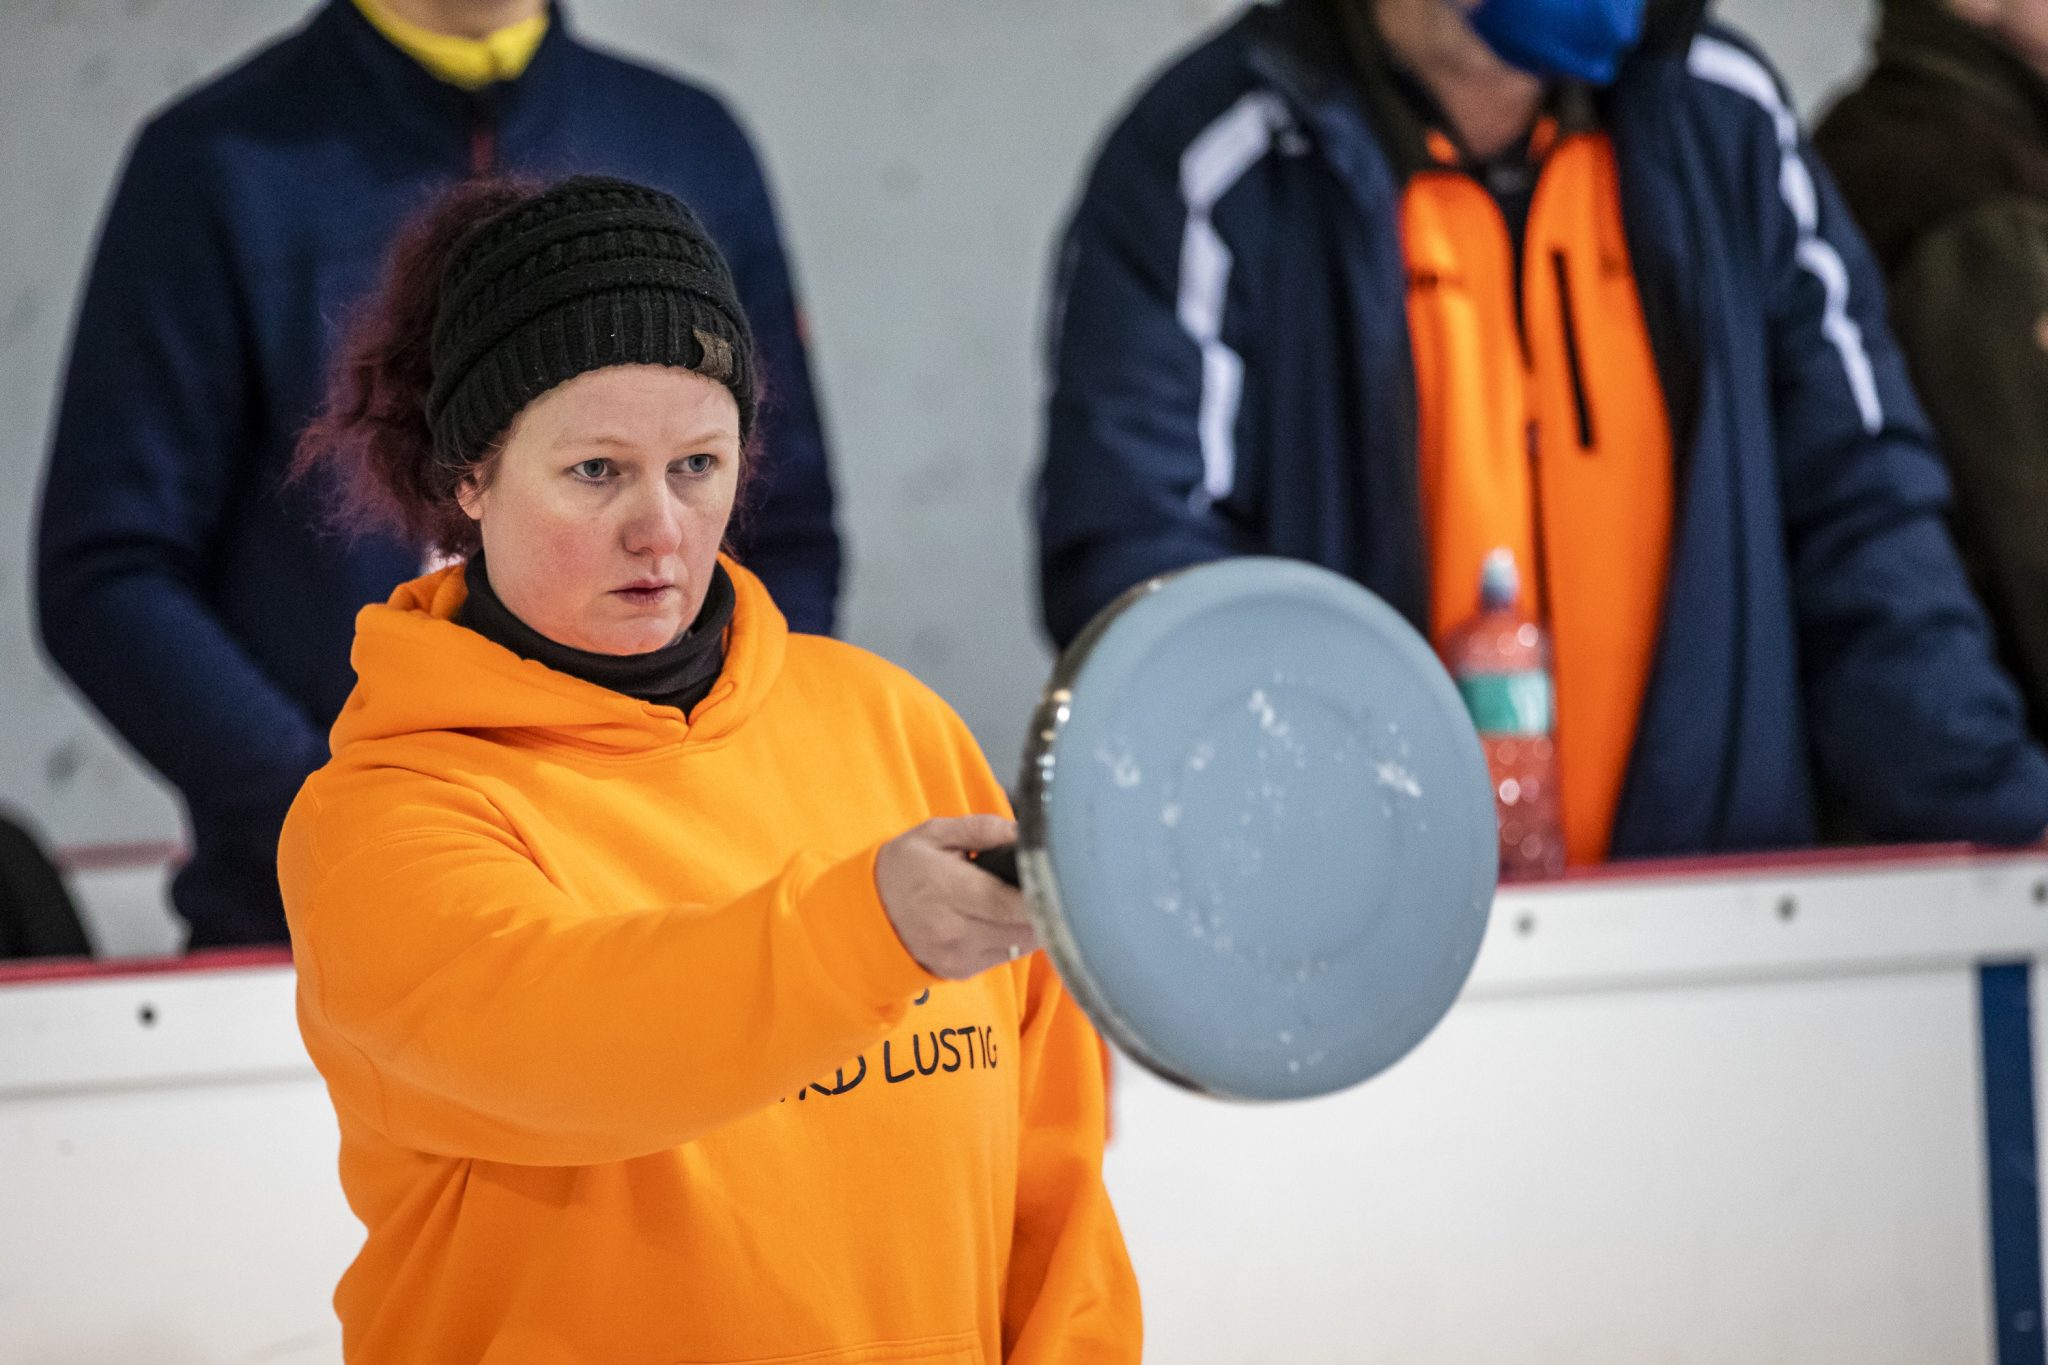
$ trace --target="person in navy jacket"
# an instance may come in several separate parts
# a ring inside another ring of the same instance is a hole
[[[612,174],[656,186],[694,205],[731,262],[763,363],[757,475],[731,544],[801,631],[831,632],[842,563],[824,441],[788,266],[763,171],[741,126],[713,94],[581,42],[558,5],[519,0],[472,5],[475,33],[427,22],[452,7],[397,0],[330,0],[302,27],[156,115],[139,132],[110,203],[80,305],[42,501],[36,603],[48,655],[137,752],[182,793],[193,847],[172,888],[193,947],[285,940],[274,858],[283,814],[304,778],[327,758],[327,732],[354,680],[348,657],[356,612],[422,571],[420,549],[386,539],[342,537],[325,529],[327,489],[286,480],[292,446],[326,384],[331,346],[399,227],[446,186],[471,174]]]
[[[1494,543],[1531,545],[1534,610],[1550,612],[1559,640],[1559,742],[1569,804],[1575,745],[1605,727],[1610,749],[1578,763],[1605,815],[1572,831],[1575,860],[1808,845],[1830,832],[1885,839],[2037,840],[2048,825],[2048,773],[1943,525],[1949,490],[1886,319],[1880,275],[1765,58],[1730,29],[1600,0],[1282,0],[1250,8],[1159,76],[1105,140],[1065,237],[1052,309],[1048,426],[1037,508],[1044,618],[1055,641],[1072,640],[1095,611],[1145,577],[1238,553],[1296,556],[1353,576],[1437,639],[1477,602],[1478,556]]]

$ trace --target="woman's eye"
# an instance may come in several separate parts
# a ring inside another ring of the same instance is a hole
[[[688,456],[681,462],[684,471],[692,475],[703,475],[709,473],[716,464],[716,458],[709,454],[700,453]]]
[[[602,481],[610,472],[610,462],[603,458],[593,458],[581,462],[572,468],[571,473],[580,479],[591,482]]]

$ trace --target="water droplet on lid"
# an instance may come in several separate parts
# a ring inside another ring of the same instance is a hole
[[[1380,785],[1413,799],[1422,797],[1422,789],[1417,779],[1399,761],[1387,760],[1374,765]]]

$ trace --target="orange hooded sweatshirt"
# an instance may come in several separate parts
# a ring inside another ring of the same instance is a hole
[[[1095,1036],[1040,954],[958,984],[932,978],[901,947],[874,887],[877,846],[925,817],[1007,810],[1004,795],[965,727],[936,696],[890,664],[834,640],[792,634],[757,579],[728,562],[738,595],[723,674],[689,719],[527,661],[449,620],[466,592],[460,565],[418,580],[361,613],[352,660],[360,681],[333,732],[334,758],[304,786],[283,831],[279,868],[299,972],[300,1026],[340,1118],[342,1186],[368,1237],[334,1298],[352,1365],[778,1362],[860,1365],[1137,1362],[1141,1343],[1136,1285],[1100,1177],[1104,1092]]]

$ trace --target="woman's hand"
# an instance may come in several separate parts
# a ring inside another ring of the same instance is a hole
[[[1017,829],[1012,821],[988,815],[927,820],[882,846],[876,859],[874,880],[900,941],[920,965],[941,978],[963,980],[1037,949],[1038,944],[1021,893],[970,863],[963,855],[1014,841]]]

